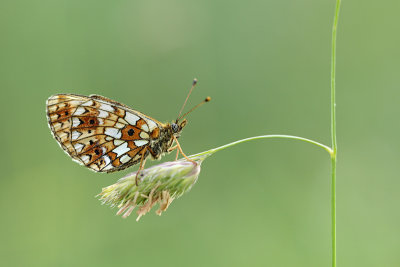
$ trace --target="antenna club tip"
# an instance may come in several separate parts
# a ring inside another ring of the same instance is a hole
[[[211,101],[211,97],[207,96],[209,97],[206,97],[205,102],[207,102]]]
[[[193,83],[193,85],[196,85],[198,81],[197,78],[194,78]]]

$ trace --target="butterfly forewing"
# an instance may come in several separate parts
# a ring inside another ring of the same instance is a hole
[[[73,159],[91,169],[98,172],[110,172],[120,170],[135,164],[139,162],[145,153],[149,153],[147,148],[150,144],[150,141],[158,138],[163,128],[163,124],[145,115],[117,102],[101,96],[93,95],[88,97],[84,96],[68,94],[61,94],[50,97],[47,101],[47,113],[49,126],[55,138],[60,145]]]

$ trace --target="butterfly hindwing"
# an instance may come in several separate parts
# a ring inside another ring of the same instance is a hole
[[[151,138],[157,138],[163,126],[163,124],[143,114],[115,101],[97,95],[89,96],[84,96],[68,94],[61,94],[50,97],[47,101],[47,113],[49,126],[55,138],[62,148],[76,161],[97,172],[110,172],[117,171],[138,163],[142,157],[146,157],[149,152],[146,148],[150,145]]]

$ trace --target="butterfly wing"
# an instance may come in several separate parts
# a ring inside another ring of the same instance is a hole
[[[97,172],[111,172],[121,170],[138,163],[143,155],[145,158],[149,152],[145,148],[149,146],[152,138],[157,137],[154,133],[159,133],[163,128],[163,124],[143,114],[115,101],[109,99],[98,95],[85,96],[69,94],[58,94],[50,97],[47,101],[47,111],[48,123],[54,137],[66,153],[79,163]]]

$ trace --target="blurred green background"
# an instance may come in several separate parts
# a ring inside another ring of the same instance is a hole
[[[331,31],[335,1],[306,0],[302,1],[227,1],[217,0],[127,1],[71,0],[15,1],[7,0],[0,3],[0,77],[2,122],[1,185],[0,261],[2,266],[330,266],[330,161],[327,152],[310,144],[288,140],[260,140],[240,145],[218,153],[204,162],[200,179],[190,193],[173,202],[168,211],[159,218],[152,212],[136,223],[134,215],[125,220],[115,215],[116,210],[103,205],[94,197],[104,187],[137,168],[108,175],[94,173],[75,163],[64,154],[50,134],[45,115],[45,101],[50,95],[58,93],[100,94],[124,103],[161,121],[174,120],[193,78],[198,77],[199,83],[190,101],[189,108],[209,94],[214,100],[189,116],[189,122],[180,140],[185,152],[192,154],[242,138],[263,134],[294,134],[330,144],[330,61]],[[400,266],[399,128],[399,1],[344,1],[339,23],[337,59],[338,157],[338,266]],[[172,154],[162,160],[173,160]]]

